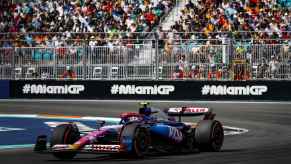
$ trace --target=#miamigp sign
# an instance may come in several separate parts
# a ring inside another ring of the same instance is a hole
[[[157,100],[281,100],[279,101],[287,100],[291,100],[290,92],[291,90],[291,81],[98,81],[100,80],[93,81],[91,80],[87,81],[83,80],[79,81],[62,81],[50,80],[46,81],[42,80],[37,81],[33,80],[29,81],[23,80],[16,80],[14,81],[10,81],[9,84],[4,84],[10,86],[10,96],[13,98],[58,98],[62,99],[66,98],[75,99],[134,99]]]

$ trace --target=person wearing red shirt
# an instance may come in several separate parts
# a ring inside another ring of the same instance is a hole
[[[148,23],[153,24],[155,19],[155,16],[152,12],[148,12],[144,14],[144,16],[145,18]]]
[[[200,77],[200,70],[199,65],[193,65],[191,68],[190,72],[189,73],[189,78],[194,79],[199,79]]]
[[[183,79],[184,77],[184,72],[182,67],[181,66],[177,66],[173,74],[173,79]]]
[[[65,71],[62,76],[62,80],[63,79],[75,80],[77,77],[76,73],[74,72],[71,66],[67,66]]]

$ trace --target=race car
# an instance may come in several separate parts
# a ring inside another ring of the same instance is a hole
[[[86,133],[80,132],[78,128],[74,122],[63,123],[55,128],[52,133],[49,148],[47,148],[47,136],[44,135],[38,136],[34,149],[34,151],[52,153],[57,159],[72,159],[79,153],[94,153],[116,154],[124,156],[130,156],[140,158],[151,153],[186,153],[201,151],[215,152],[220,151],[224,140],[224,132],[222,124],[218,121],[214,119],[215,115],[210,108],[206,108],[190,106],[186,107],[173,107],[162,110],[155,108],[150,108],[148,103],[140,103],[140,107],[138,112],[129,112],[121,113],[119,123],[115,125],[106,125],[105,121],[99,120],[95,130]],[[204,116],[199,122],[183,122],[182,119],[185,116]]]

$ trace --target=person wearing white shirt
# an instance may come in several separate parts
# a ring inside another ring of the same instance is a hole
[[[279,62],[274,56],[271,56],[271,61],[269,62],[269,66],[271,78],[276,78],[279,70],[279,65],[280,67]]]

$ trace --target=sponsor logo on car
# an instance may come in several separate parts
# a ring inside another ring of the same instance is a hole
[[[136,95],[134,94],[141,95],[170,95],[170,93],[175,91],[175,86],[171,85],[161,85],[145,86],[127,85],[119,85],[115,84],[111,86],[111,94],[114,95],[118,95],[116,94],[123,95]]]
[[[120,150],[120,145],[86,145],[84,149],[86,150],[101,151],[107,151],[116,152]]]
[[[183,137],[183,135],[181,131],[174,127],[169,127],[169,137],[176,141],[177,142],[178,142],[182,141]]]
[[[268,91],[268,87],[264,85],[260,85],[248,86],[250,85],[244,86],[236,86],[218,85],[204,85],[201,90],[202,95],[251,95],[258,96],[262,95]]]
[[[51,86],[39,84],[25,84],[22,88],[23,95],[24,94],[65,94],[63,95],[71,94],[75,95],[79,94],[85,90],[85,89],[84,85],[69,85]]]
[[[185,107],[183,112],[186,113],[206,113],[210,110],[207,108],[191,107],[187,107],[186,109]],[[173,113],[178,113],[182,112],[183,108],[181,107],[177,108],[169,108],[168,112]]]

